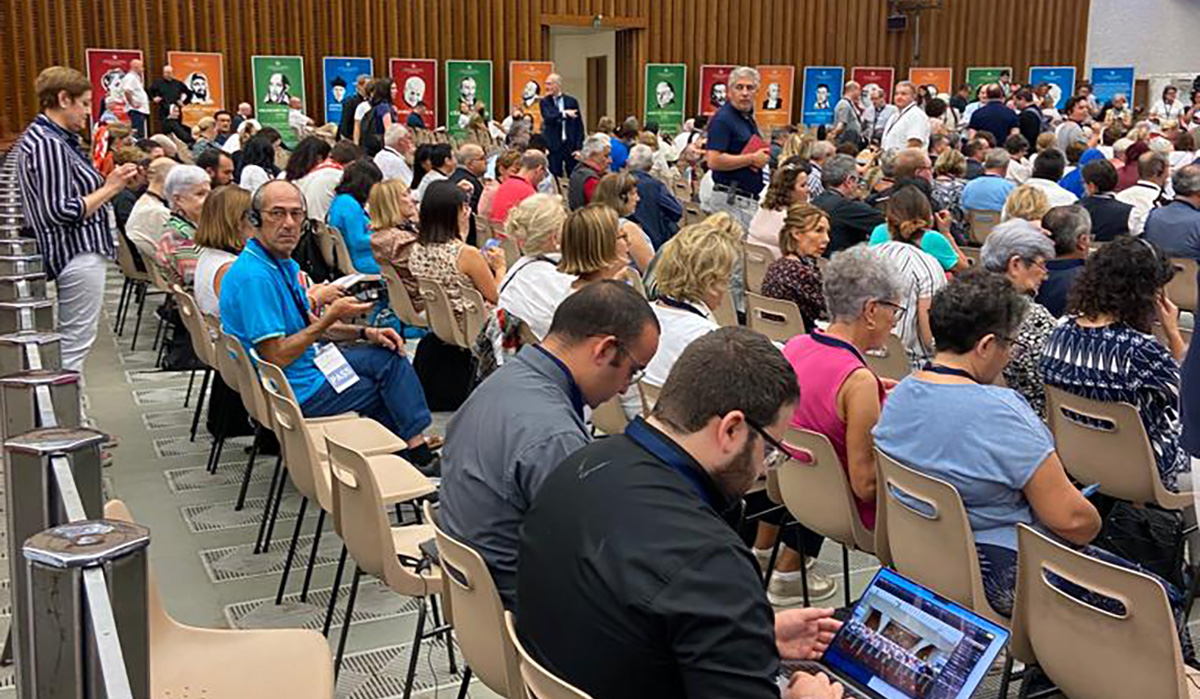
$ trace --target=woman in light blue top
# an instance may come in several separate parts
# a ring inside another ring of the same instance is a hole
[[[384,179],[380,170],[371,159],[362,158],[346,166],[341,181],[335,189],[335,195],[327,216],[327,223],[338,230],[343,237],[350,255],[352,264],[357,271],[366,274],[381,274],[370,245],[370,223],[365,207],[372,187]]]
[[[919,222],[925,232],[915,237],[921,250],[932,256],[946,272],[959,272],[967,269],[969,264],[966,257],[960,252],[951,235],[952,216],[946,210],[934,215],[928,198],[918,192],[907,192],[901,197],[894,195],[889,200],[886,213],[887,221],[879,225],[873,230],[868,242],[870,246],[881,245],[898,237],[897,229]],[[935,224],[938,230],[928,230],[929,226]]]

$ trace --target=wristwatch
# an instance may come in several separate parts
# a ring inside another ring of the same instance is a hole
[[[366,341],[367,337],[366,332],[367,328],[361,325],[358,332],[360,341]]]

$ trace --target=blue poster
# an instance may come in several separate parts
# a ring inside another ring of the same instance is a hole
[[[834,121],[834,108],[840,100],[846,72],[843,67],[819,66],[812,66],[804,69],[802,113],[801,122],[807,126],[832,125]]]
[[[1048,67],[1030,67],[1029,72],[1029,84],[1034,87],[1045,83],[1050,85],[1050,95],[1054,98],[1056,108],[1061,110],[1065,107],[1066,103],[1075,92],[1076,68],[1072,66],[1052,66]]]
[[[1117,94],[1124,94],[1131,104],[1134,92],[1135,80],[1135,69],[1132,65],[1123,67],[1092,67],[1091,80],[1093,87],[1093,92],[1098,104],[1103,104],[1109,101]]]
[[[373,75],[373,59],[357,57],[324,57],[323,62],[323,82],[325,98],[325,122],[337,124],[341,122],[343,102],[353,96],[358,75]]]

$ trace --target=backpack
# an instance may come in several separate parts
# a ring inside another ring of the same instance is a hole
[[[376,114],[377,105],[372,105],[370,109],[365,113],[360,122],[360,140],[369,135],[378,135],[383,133],[383,126],[381,121]]]

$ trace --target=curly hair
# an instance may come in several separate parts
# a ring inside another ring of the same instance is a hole
[[[929,314],[930,327],[938,350],[962,355],[970,352],[982,338],[990,334],[1003,338],[1014,337],[1028,307],[1028,299],[1003,275],[976,268],[964,273],[934,296]]]
[[[784,209],[794,203],[795,184],[802,173],[806,176],[810,174],[811,169],[807,162],[798,159],[783,163],[774,173],[762,203],[763,208],[774,211]]]
[[[1034,186],[1026,184],[1018,187],[1010,192],[1005,203],[1004,216],[1005,220],[1017,218],[1033,221],[1040,221],[1050,209],[1049,200],[1044,191]]]
[[[779,232],[778,241],[779,248],[784,255],[794,254],[799,255],[793,233],[799,231],[806,234],[814,232],[822,221],[829,222],[830,217],[825,211],[813,205],[803,203],[790,205],[787,209],[783,226]]]
[[[728,282],[738,250],[736,242],[721,229],[704,221],[684,228],[663,246],[656,267],[656,281],[658,293],[681,301],[692,302],[703,301],[710,291],[720,282]]]
[[[1088,259],[1083,271],[1076,277],[1068,298],[1068,313],[1085,318],[1109,316],[1144,333],[1152,332],[1155,315],[1157,295],[1175,274],[1174,266],[1163,252],[1152,243],[1141,238],[1121,236],[1102,247]]]
[[[712,226],[738,244],[746,237],[746,231],[728,212],[719,212],[710,215],[701,222],[703,223]]]

